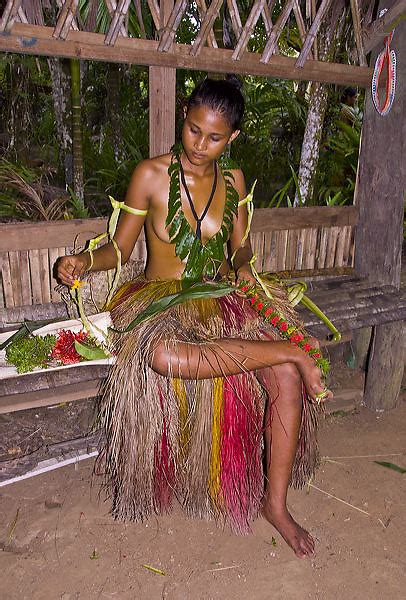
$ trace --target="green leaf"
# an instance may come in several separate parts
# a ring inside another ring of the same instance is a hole
[[[189,225],[185,219],[185,232],[183,236],[176,243],[176,253],[178,257],[182,260],[186,258],[193,243],[195,236]]]
[[[218,298],[229,294],[235,291],[235,287],[231,285],[223,283],[198,283],[190,285],[186,285],[182,291],[171,295],[165,296],[151,303],[146,310],[141,313],[124,329],[120,330],[113,328],[110,329],[117,333],[125,333],[132,330],[135,327],[146,320],[168,309],[188,301],[206,298]]]
[[[181,201],[176,199],[171,205],[168,210],[168,214],[166,220],[166,226],[167,226],[171,223],[175,216],[176,212],[180,209],[181,205]]]
[[[75,343],[75,348],[79,355],[83,357],[86,360],[96,360],[108,358],[109,356],[104,349],[99,346],[95,345],[90,345],[82,343],[75,339],[74,345]]]
[[[182,223],[183,219],[182,220],[182,215],[179,213],[173,220],[168,231],[171,242],[173,241],[173,237],[176,235]]]
[[[386,468],[387,468],[391,469],[402,474],[406,473],[406,469],[399,466],[395,464],[390,462],[380,461],[373,461],[377,464]]]

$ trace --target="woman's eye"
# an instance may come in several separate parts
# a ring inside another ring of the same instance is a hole
[[[199,131],[193,128],[190,128],[192,133],[195,134],[199,133],[197,132]]]

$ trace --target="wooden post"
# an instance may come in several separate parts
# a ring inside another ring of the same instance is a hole
[[[151,157],[167,153],[175,142],[175,118],[176,86],[176,68],[165,67],[149,66],[149,153]],[[173,0],[161,0],[160,7],[160,13],[161,31],[167,22],[174,4]]]
[[[406,184],[406,167],[405,154],[406,126],[405,117],[406,65],[403,59],[406,49],[406,24],[404,20],[397,24],[391,47],[396,51],[398,59],[397,89],[392,109],[386,117],[380,116],[373,106],[370,88],[366,93],[356,197],[356,202],[359,206],[359,218],[355,238],[356,250],[355,267],[358,275],[400,288],[404,199],[403,195]],[[370,409],[379,410],[394,408],[398,402],[404,366],[404,345],[402,333],[403,323],[390,323],[373,328],[364,395],[364,402]],[[392,7],[392,0],[381,0],[379,10]],[[378,53],[383,48],[383,44],[372,53],[371,62],[372,66]]]

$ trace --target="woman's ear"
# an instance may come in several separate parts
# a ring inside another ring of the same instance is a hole
[[[186,119],[187,114],[188,110],[187,112],[187,106],[184,106],[183,109],[183,118]]]
[[[229,144],[237,138],[240,133],[240,130],[235,130],[231,135],[228,141],[228,145]]]

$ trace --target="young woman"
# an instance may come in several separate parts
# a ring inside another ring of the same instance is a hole
[[[234,82],[205,80],[193,91],[185,111],[181,147],[172,152],[140,163],[134,171],[125,202],[133,213],[122,213],[114,239],[121,251],[123,264],[128,260],[141,230],[145,226],[148,254],[145,272],[119,290],[109,306],[117,333],[112,333],[112,346],[117,356],[105,386],[102,412],[107,438],[105,457],[115,518],[138,520],[169,509],[174,495],[191,515],[223,518],[237,531],[245,533],[259,511],[275,526],[299,558],[314,553],[314,541],[310,534],[294,521],[286,508],[287,485],[304,485],[315,469],[318,457],[315,439],[315,401],[332,395],[322,385],[320,372],[313,358],[300,348],[280,338],[276,329],[265,323],[241,292],[223,293],[218,291],[230,271],[230,256],[236,285],[256,283],[249,263],[252,253],[248,238],[244,242],[248,219],[244,178],[240,169],[223,171],[220,158],[227,145],[237,138],[244,108],[242,93]],[[63,257],[58,264],[59,279],[68,286],[87,271],[111,269],[116,265],[116,251],[111,242],[90,254]],[[140,317],[155,301],[178,298],[182,292],[199,289],[195,282],[205,282],[204,293],[149,314],[149,318]],[[275,290],[275,297],[290,324],[298,323],[281,290]],[[263,439],[265,446],[265,474],[262,459]]]

